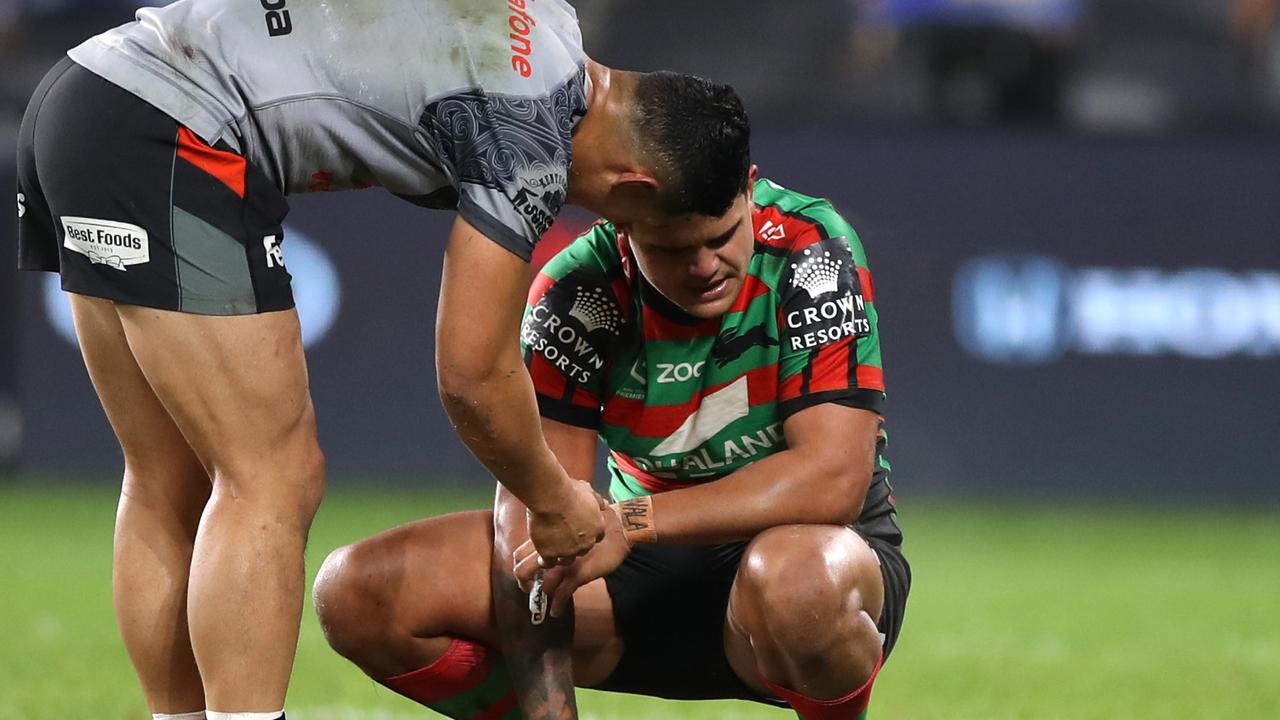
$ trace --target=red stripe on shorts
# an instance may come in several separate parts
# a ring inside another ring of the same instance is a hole
[[[179,127],[177,155],[217,179],[243,199],[245,192],[245,177],[247,166],[245,158],[234,153],[215,149],[209,146],[195,134],[185,127]]]

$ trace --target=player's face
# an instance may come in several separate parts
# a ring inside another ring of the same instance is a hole
[[[655,222],[632,223],[628,228],[630,243],[641,272],[658,291],[687,313],[702,319],[716,318],[727,312],[741,290],[754,249],[754,234],[750,193],[743,193],[738,196],[729,210],[721,218],[692,214]]]

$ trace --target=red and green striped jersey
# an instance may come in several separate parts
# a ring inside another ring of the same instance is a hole
[[[610,492],[616,500],[712,481],[786,447],[781,424],[794,413],[820,403],[836,403],[880,412],[885,390],[873,285],[864,250],[855,232],[827,201],[802,195],[761,179],[754,187],[755,248],[741,290],[729,312],[714,320],[699,320],[684,313],[653,288],[639,272],[625,235],[609,223],[598,223],[549,261],[532,284],[520,338],[544,417],[597,431],[609,450]],[[879,530],[897,534],[887,480],[888,463],[878,458],[876,476],[860,521],[883,517],[890,523]]]

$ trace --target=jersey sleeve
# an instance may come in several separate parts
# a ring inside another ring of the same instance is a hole
[[[522,351],[533,382],[541,415],[566,424],[593,429],[599,429],[607,373],[615,345],[621,334],[624,316],[613,288],[608,256],[598,253],[599,243],[607,232],[597,227],[571,244],[548,262],[532,284],[520,334]]]
[[[779,413],[784,420],[802,409],[828,402],[881,412],[885,389],[881,360],[877,313],[874,306],[874,289],[859,239],[847,224],[832,211],[814,231],[813,243],[797,243],[790,254],[780,288],[780,310]]]
[[[530,97],[472,91],[447,97],[429,104],[422,122],[448,163],[458,189],[458,213],[483,234],[528,262],[534,245],[551,225],[565,202],[571,151],[571,132],[586,111],[585,70],[581,67],[548,93]]]

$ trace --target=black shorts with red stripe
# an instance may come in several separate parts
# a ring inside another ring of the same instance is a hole
[[[244,315],[293,308],[291,277],[284,263],[282,221],[289,207],[282,193],[265,175],[221,141],[213,148],[165,114],[134,95],[65,58],[43,79],[28,107],[20,130],[18,154],[19,269],[60,272],[63,290],[134,305],[206,315]]]

